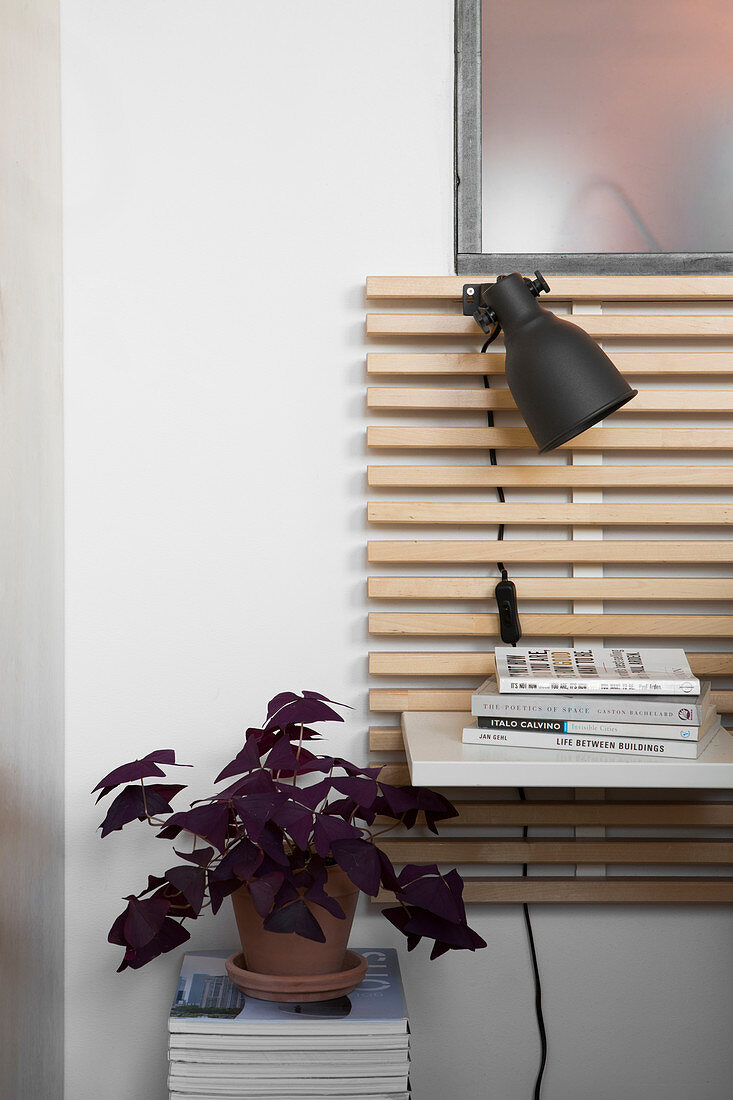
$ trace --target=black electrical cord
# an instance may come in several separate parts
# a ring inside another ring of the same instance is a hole
[[[533,971],[535,990],[535,1009],[538,1029],[541,1045],[541,1057],[539,1069],[534,1087],[533,1100],[540,1100],[542,1081],[546,1065],[548,1046],[542,1006],[542,990],[537,955],[528,904],[524,902],[523,911],[528,940]],[[520,787],[518,790],[520,801],[526,801],[524,789]],[[523,863],[522,876],[527,878],[528,872],[528,865]],[[528,825],[523,825],[523,838],[526,839],[528,835]]]
[[[542,989],[533,931],[528,904],[523,902],[523,913],[530,951],[535,990],[535,1010],[541,1046],[541,1059],[533,1093],[533,1100],[541,1100],[541,1087],[547,1060],[547,1039],[542,1006]],[[483,354],[499,334],[500,328],[498,324],[480,349]],[[499,503],[505,503],[505,496],[503,488],[497,484],[496,491]],[[498,466],[496,449],[492,447],[489,451],[491,465]],[[507,580],[507,572],[502,561],[496,563],[503,580]],[[494,428],[493,410],[487,409],[488,427]],[[504,524],[500,523],[497,536],[498,541],[504,541]],[[491,389],[489,375],[482,375],[485,389]],[[528,877],[528,866],[525,862],[522,867],[522,877]],[[521,801],[526,801],[524,789],[520,787],[518,793]],[[528,826],[523,825],[523,840],[528,838]]]

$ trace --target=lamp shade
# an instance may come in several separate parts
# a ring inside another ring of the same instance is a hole
[[[485,289],[484,302],[495,314],[503,331],[506,351],[506,379],[519,410],[537,444],[540,453],[551,450],[571,439],[619,408],[636,395],[637,391],[631,388],[598,344],[583,330],[543,309],[521,275],[514,272]]]

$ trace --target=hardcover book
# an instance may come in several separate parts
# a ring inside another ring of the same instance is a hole
[[[717,720],[712,723],[699,741],[691,742],[647,738],[613,737],[594,737],[569,734],[536,733],[511,730],[486,730],[474,725],[463,729],[462,737],[463,743],[502,747],[534,748],[544,750],[630,755],[660,758],[695,759],[702,755],[714,736],[723,729]]]
[[[496,647],[495,654],[498,689],[500,693],[562,693],[615,694],[634,693],[656,696],[694,696],[700,693],[700,681],[692,675],[683,649],[570,648],[512,647]]]
[[[630,695],[539,694],[500,694],[495,677],[490,677],[472,694],[472,715],[477,716],[500,716],[508,718],[525,717],[561,720],[619,722],[700,726],[712,708],[709,682],[704,683],[700,694],[690,698]]]

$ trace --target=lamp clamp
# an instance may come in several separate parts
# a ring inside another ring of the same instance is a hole
[[[483,331],[487,334],[499,324],[496,314],[488,303],[488,292],[497,283],[471,283],[463,285],[462,303],[464,316],[473,316]],[[537,297],[542,293],[549,293],[550,288],[546,280],[539,271],[535,271],[535,280],[524,276],[524,283],[532,294]],[[507,275],[498,275],[496,282],[500,282]]]

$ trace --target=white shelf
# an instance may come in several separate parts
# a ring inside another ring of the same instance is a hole
[[[461,742],[461,730],[473,720],[469,713],[405,712],[402,716],[403,736],[412,784],[436,787],[548,787],[733,789],[733,736],[722,728],[697,760],[660,760],[617,755],[466,745]]]

